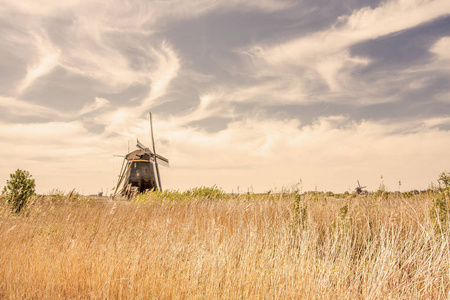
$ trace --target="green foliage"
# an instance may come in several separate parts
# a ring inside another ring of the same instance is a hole
[[[200,198],[207,199],[218,199],[224,196],[225,194],[223,190],[214,185],[215,186],[209,187],[204,187],[194,188],[184,192],[182,195],[188,197]]]
[[[210,200],[221,199],[225,197],[225,192],[221,189],[215,185],[211,187],[199,187],[187,190],[183,192],[168,190],[162,192],[160,191],[149,191],[145,193],[140,194],[135,197],[134,202],[140,203],[151,202],[166,202],[175,201],[180,202],[196,200]]]
[[[172,200],[180,200],[181,198],[181,193],[177,191],[175,191],[167,190],[163,192],[157,190],[155,191],[146,191],[145,193],[141,193],[135,196],[136,197],[131,200],[136,203],[145,203],[152,202],[152,203],[156,202],[158,203],[167,200],[171,201]]]
[[[440,176],[438,180],[439,184],[441,188],[440,192],[435,195],[433,201],[432,206],[430,210],[430,217],[434,224],[436,231],[440,232],[444,232],[449,229],[450,209],[450,173],[443,172]]]
[[[447,193],[443,192],[440,194],[436,195],[433,201],[432,206],[430,210],[430,217],[437,231],[445,231],[448,227],[449,223],[450,211],[449,201]]]
[[[344,220],[347,218],[348,208],[348,204],[346,204],[340,208],[340,217],[343,221]]]
[[[4,188],[2,193],[6,196],[6,201],[12,206],[12,210],[17,213],[20,212],[23,207],[26,203],[29,198],[35,193],[35,180],[30,177],[32,177],[28,171],[17,169],[14,174],[10,174],[10,178],[7,182]]]
[[[385,185],[383,182],[381,182],[378,189],[376,193],[376,197],[379,198],[385,199],[385,201],[388,197],[388,193]]]
[[[7,201],[7,199],[5,195],[4,194],[0,194],[0,205],[4,205]]]
[[[64,191],[63,191],[59,189],[52,189],[48,194],[48,195],[52,201],[62,201],[66,198],[65,195]]]
[[[344,205],[339,208],[339,213],[336,219],[331,224],[332,233],[337,235],[339,236],[349,232],[352,222],[352,218],[348,216],[349,209],[349,205],[350,204],[346,203]]]
[[[446,189],[450,189],[450,172],[443,172],[440,176],[438,180],[440,187]]]
[[[412,198],[414,195],[413,191],[407,191],[402,193],[403,197],[408,198]]]
[[[308,219],[307,211],[307,207],[299,193],[297,193],[294,198],[291,205],[291,228],[295,230],[298,229],[306,229],[307,225],[307,217]]]
[[[54,202],[71,201],[76,201],[81,200],[82,196],[77,192],[74,189],[68,193],[60,189],[55,188],[48,192],[48,199]],[[84,199],[88,201],[88,198]]]

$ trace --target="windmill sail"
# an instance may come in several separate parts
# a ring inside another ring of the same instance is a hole
[[[147,147],[144,145],[137,139],[137,145],[136,145],[139,149],[143,150],[143,151],[151,156],[153,155],[153,151],[152,153],[151,150]]]
[[[152,145],[152,150],[143,144],[138,139],[136,145],[137,149],[124,156],[124,161],[120,172],[119,179],[114,192],[114,197],[119,193],[123,196],[130,197],[134,194],[144,192],[148,190],[162,190],[159,169],[159,165],[161,165],[169,167],[169,160],[166,158],[156,153],[153,132],[151,113],[149,113]]]
[[[149,148],[144,145],[138,140],[137,141],[137,147],[142,150],[149,155],[151,156],[154,160],[155,156],[158,161],[157,163],[167,167],[169,167],[169,160],[166,158],[158,154],[155,155]]]
[[[158,161],[155,157],[154,163],[155,162],[154,166],[155,166],[156,173],[158,185],[159,186],[159,190],[162,191],[162,187],[160,177],[158,166]],[[153,153],[155,153],[156,154],[154,138],[153,131],[152,120],[152,116],[151,112],[149,112],[149,116],[151,135],[153,149]]]
[[[165,167],[170,167],[169,161],[168,159],[161,156],[157,154],[156,156],[157,160],[157,163]]]

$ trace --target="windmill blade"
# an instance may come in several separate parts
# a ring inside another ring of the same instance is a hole
[[[114,193],[112,199],[114,199],[115,198],[120,187],[125,180],[124,180],[127,175],[127,173],[131,164],[128,160],[127,162],[126,159],[124,159],[122,165],[119,177],[119,179],[115,188]],[[125,164],[126,161],[126,166]]]
[[[114,189],[114,193],[112,199],[114,200],[115,197],[117,193],[117,191],[122,181],[123,176],[123,172],[125,163],[125,158],[122,163],[122,164],[118,181],[115,188]]]
[[[156,154],[154,138],[153,131],[152,121],[152,117],[151,112],[149,112],[149,116],[151,132],[151,136],[153,148],[153,153],[155,153]],[[157,178],[157,182],[159,186],[159,190],[162,191],[162,189],[160,177],[158,166],[158,159],[155,159],[155,163],[154,163],[156,171]],[[154,156],[158,157],[157,155]]]
[[[155,155],[152,151],[138,140],[137,139],[137,144],[136,146],[148,154],[154,159],[155,156],[158,160],[158,163],[160,163],[165,166],[169,166],[169,160],[166,158],[158,154]]]
[[[159,159],[159,157],[157,157],[158,165],[159,165],[169,168],[170,166],[169,162],[168,161]]]
[[[166,162],[164,163],[169,164],[169,160],[166,158],[158,154],[156,154],[156,158],[158,159],[158,161]]]
[[[358,181],[357,179],[358,187],[362,187],[360,185],[359,179]]]
[[[144,145],[137,139],[137,145],[136,145],[139,149],[143,150],[143,151],[151,156],[152,156],[154,152],[152,152],[149,148]]]

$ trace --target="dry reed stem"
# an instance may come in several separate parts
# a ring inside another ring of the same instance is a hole
[[[205,299],[228,298],[263,299],[272,298],[305,299],[435,299],[449,297],[449,235],[436,233],[429,216],[433,196],[375,198],[367,196],[354,199],[335,199],[331,197],[303,197],[300,201],[307,214],[303,225],[293,222],[295,213],[291,207],[296,195],[269,195],[264,197],[236,196],[226,200],[208,200],[194,199],[189,202],[168,202],[139,204],[130,202],[92,201],[37,201],[21,215],[12,214],[5,205],[0,207],[0,298],[18,299],[63,298],[143,298],[175,299],[198,298]]]

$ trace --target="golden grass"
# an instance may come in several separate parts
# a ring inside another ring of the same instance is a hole
[[[91,298],[184,299],[188,298],[207,299],[223,298],[266,299],[276,298],[305,299],[436,299],[449,297],[450,281],[449,231],[445,227],[438,231],[429,214],[434,194],[407,197],[401,195],[378,197],[370,196],[342,199],[332,197],[311,195],[300,198],[296,195],[236,196],[225,195],[220,199],[192,199],[188,201],[150,201],[143,203],[116,201],[98,201],[91,199],[63,200],[37,199],[19,215],[13,214],[5,204],[0,205],[0,298],[17,299]]]

